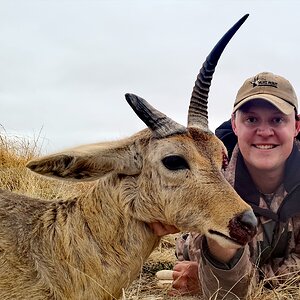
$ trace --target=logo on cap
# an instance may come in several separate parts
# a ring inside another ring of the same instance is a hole
[[[262,78],[254,77],[253,81],[250,81],[251,85],[252,83],[253,88],[257,86],[267,86],[277,88],[277,82],[273,81],[267,80],[264,78]]]

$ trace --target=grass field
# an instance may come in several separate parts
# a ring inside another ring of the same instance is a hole
[[[40,150],[36,142],[30,142],[23,138],[8,138],[5,133],[0,134],[0,188],[18,193],[24,194],[45,199],[53,199],[70,198],[83,192],[89,187],[89,183],[82,183],[78,184],[59,181],[48,179],[34,174],[25,168],[26,162],[32,158],[40,154]],[[131,286],[124,290],[122,300],[151,300],[174,299],[201,299],[201,298],[184,296],[174,297],[166,295],[169,287],[159,288],[154,274],[159,270],[166,269],[171,269],[176,260],[174,253],[174,248],[176,235],[171,235],[162,239],[160,245],[151,255],[142,268],[140,276],[135,280]],[[299,283],[300,279],[298,274],[298,276],[272,290],[264,289],[263,283],[257,287],[249,299],[254,300],[269,300],[278,299],[282,300],[289,299],[300,300],[300,290]]]

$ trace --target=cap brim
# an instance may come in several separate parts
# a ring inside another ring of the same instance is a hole
[[[290,104],[284,100],[278,97],[268,94],[256,94],[258,95],[253,95],[246,98],[241,101],[235,106],[234,105],[233,113],[238,110],[241,106],[248,102],[252,100],[257,100],[259,99],[264,100],[270,103],[283,113],[287,115],[290,115],[295,110],[294,106]]]

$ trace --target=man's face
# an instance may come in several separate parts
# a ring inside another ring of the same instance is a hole
[[[232,123],[233,129],[238,139],[238,145],[248,168],[258,171],[282,171],[286,160],[289,156],[292,150],[294,138],[298,133],[300,122],[295,120],[295,114],[285,115],[274,106],[263,100],[252,100],[240,108],[232,118]]]

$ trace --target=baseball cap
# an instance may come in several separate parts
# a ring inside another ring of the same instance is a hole
[[[256,99],[261,99],[267,101],[272,104],[278,109],[282,112],[287,115],[291,114],[294,110],[298,111],[298,102],[296,94],[290,82],[283,77],[269,72],[262,72],[253,77],[247,79],[239,90],[236,97],[234,105],[233,112],[237,111],[241,106],[250,101]]]

